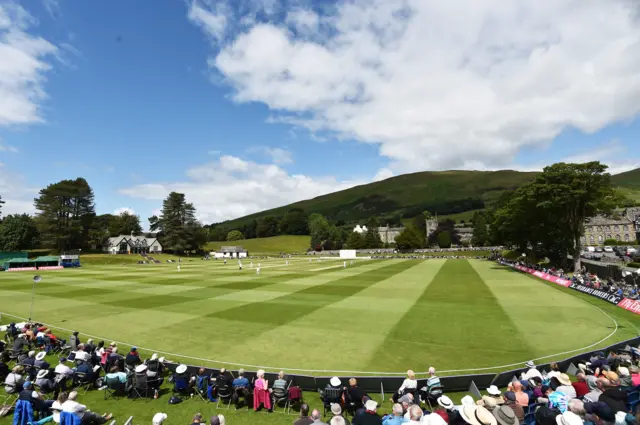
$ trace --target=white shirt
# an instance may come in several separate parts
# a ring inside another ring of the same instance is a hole
[[[397,392],[401,393],[406,389],[416,389],[417,387],[417,380],[413,380],[408,378],[403,381],[403,382],[401,386]]]
[[[76,356],[75,358],[78,360],[82,360],[86,362],[90,360],[91,357],[90,354],[84,351],[83,351],[80,350],[75,352]]]
[[[62,409],[62,411],[72,413],[82,413],[86,411],[87,410],[86,406],[76,402],[77,401],[71,400],[67,400],[61,405]]]
[[[73,375],[73,370],[68,366],[64,364],[60,363],[55,367],[54,372],[57,374],[63,375],[69,377]]]
[[[5,380],[5,384],[10,384],[4,387],[6,392],[18,393],[23,388],[19,388],[20,384],[24,381],[22,375],[11,372],[7,376]]]
[[[530,378],[536,377],[540,378],[542,381],[542,375],[540,371],[539,372],[536,368],[532,368],[527,371],[527,372],[522,374],[522,379],[527,380],[532,379]]]

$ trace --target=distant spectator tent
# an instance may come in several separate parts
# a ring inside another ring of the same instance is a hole
[[[221,246],[219,250],[215,252],[211,252],[210,255],[215,258],[246,258],[248,255],[248,251],[241,246]]]
[[[29,259],[25,257],[14,258],[5,260],[2,265],[2,269],[6,271],[21,271],[55,269],[62,268],[60,264],[60,257],[54,256],[42,256],[35,259]]]

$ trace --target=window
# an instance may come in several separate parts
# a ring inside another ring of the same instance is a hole
[[[628,225],[624,225],[623,228],[624,231],[628,231],[629,230]]]
[[[590,242],[593,243],[595,242],[595,239],[593,235],[591,235],[590,238]]]
[[[615,225],[615,229],[613,229],[617,232],[619,232],[619,226],[617,225]]]
[[[624,236],[624,240],[627,241],[629,241],[629,234],[625,234]]]
[[[598,235],[598,242],[602,242],[602,235]]]
[[[606,236],[607,239],[612,239],[612,236],[609,232]]]
[[[586,243],[586,239],[583,235],[581,238],[581,244],[585,244]],[[625,236],[627,236],[626,234]]]
[[[620,234],[616,234],[616,235],[615,237],[618,242],[619,240],[620,242],[621,238]]]

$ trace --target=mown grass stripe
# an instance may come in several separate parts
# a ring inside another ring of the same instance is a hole
[[[468,365],[476,367],[497,365],[495,358],[487,355],[487,349],[499,351],[501,360],[521,360],[531,356],[531,351],[515,326],[484,282],[467,260],[451,259],[446,262],[412,307],[388,334],[380,348],[370,361],[369,366],[391,363],[422,371],[427,370],[431,365],[441,368],[463,368]],[[443,345],[447,347],[448,356],[442,356]]]

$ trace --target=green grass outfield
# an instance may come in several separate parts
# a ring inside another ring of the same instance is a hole
[[[638,335],[636,316],[616,308],[618,328],[609,316],[584,299],[483,260],[358,260],[345,269],[341,260],[310,261],[306,259],[292,259],[287,267],[282,259],[260,260],[263,272],[258,277],[247,260],[241,272],[235,262],[184,260],[179,274],[175,264],[88,266],[80,269],[42,272],[43,280],[38,284],[33,319],[107,340],[116,340],[163,353],[169,360],[213,366],[240,364],[312,374],[379,372],[425,371],[432,365],[442,371],[500,366],[579,349],[607,338],[601,346]],[[32,275],[24,272],[0,273],[0,312],[26,317],[29,310]],[[604,301],[596,305],[613,311]]]
[[[244,271],[238,271],[236,263],[198,260],[183,262],[180,274],[174,264],[134,265],[88,265],[82,269],[42,272],[43,280],[38,286],[33,318],[47,323],[145,347],[207,359],[221,359],[239,363],[281,366],[292,373],[291,368],[399,372],[411,368],[422,372],[432,365],[441,370],[502,365],[588,346],[613,334],[597,348],[639,335],[639,317],[593,297],[535,279],[484,260],[359,260],[344,270],[341,261],[293,259],[288,267],[281,259],[261,261],[261,276],[256,276],[246,260]],[[119,425],[133,414],[133,425],[149,424],[154,413],[165,412],[169,415],[166,425],[185,425],[197,411],[208,417],[222,412],[230,425],[271,424],[290,424],[294,417],[277,412],[272,414],[221,409],[195,398],[173,406],[167,404],[171,387],[166,382],[160,400],[104,400],[102,391],[90,391],[78,400],[97,412],[113,412]],[[21,316],[28,316],[32,274],[27,272],[0,273],[0,311]],[[304,399],[314,408],[322,408],[316,392],[307,392]],[[173,356],[167,356],[170,360],[218,366],[222,365]],[[391,412],[389,395],[379,411]],[[449,394],[457,404],[464,394]],[[0,419],[0,425],[11,423],[11,416]],[[379,403],[382,395],[371,394]],[[551,358],[567,358],[569,353]]]

